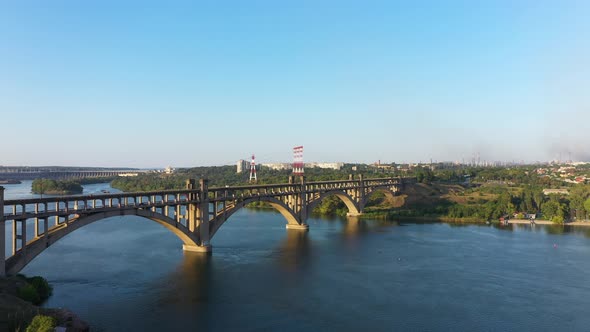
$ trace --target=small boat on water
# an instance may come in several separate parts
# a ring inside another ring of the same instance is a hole
[[[109,191],[104,189],[102,190],[101,191],[101,192],[107,194],[111,192]]]

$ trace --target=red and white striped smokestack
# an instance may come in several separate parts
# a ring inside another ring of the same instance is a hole
[[[293,175],[297,175],[301,176],[304,175],[304,171],[303,152],[303,146],[298,146],[293,148],[293,154],[294,158],[293,167]]]
[[[252,156],[250,168],[250,176],[249,181],[251,182],[255,182],[257,181],[256,166],[255,159],[255,155],[253,154]]]

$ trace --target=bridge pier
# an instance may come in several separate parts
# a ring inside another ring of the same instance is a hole
[[[357,217],[362,215],[364,213],[360,212],[349,212],[345,215],[348,217]]]
[[[207,245],[199,246],[197,245],[183,244],[183,251],[191,252],[204,253],[211,254],[212,252],[212,247],[211,245]]]
[[[286,229],[291,230],[307,230],[309,229],[309,225],[304,223],[302,224],[288,224],[286,225]]]

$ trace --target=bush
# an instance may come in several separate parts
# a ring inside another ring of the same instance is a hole
[[[36,315],[33,319],[30,325],[27,327],[26,332],[53,332],[57,324],[56,319],[52,317],[43,315]]]
[[[36,289],[40,299],[40,302],[43,302],[47,299],[52,295],[52,288],[44,278],[40,276],[35,276],[26,280]]]
[[[556,224],[563,224],[564,222],[564,218],[561,216],[553,216],[551,219],[552,222]]]
[[[33,285],[27,283],[27,284],[21,287],[17,290],[17,296],[22,299],[26,301],[30,302],[36,305],[41,303],[41,300],[39,295],[36,289]]]

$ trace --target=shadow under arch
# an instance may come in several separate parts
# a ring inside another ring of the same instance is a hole
[[[236,212],[251,203],[258,202],[265,202],[269,204],[283,216],[286,220],[288,224],[295,225],[300,225],[302,222],[299,221],[296,215],[291,208],[281,201],[275,198],[267,197],[255,197],[244,200],[238,203],[231,209],[225,212],[221,213],[212,220],[209,227],[209,239],[212,239],[221,226]]]
[[[185,245],[197,245],[197,239],[191,236],[187,228],[181,224],[170,218],[159,213],[147,210],[135,208],[131,209],[94,213],[77,217],[69,220],[48,231],[48,237],[43,236],[29,241],[26,246],[26,254],[21,250],[14,255],[5,260],[6,273],[12,275],[17,273],[47,248],[69,234],[85,226],[104,219],[119,216],[139,216],[154,221],[168,229],[180,239]]]
[[[322,200],[329,196],[335,196],[339,198],[346,206],[348,210],[348,215],[355,216],[360,215],[361,209],[357,205],[351,196],[346,193],[342,191],[330,191],[320,195],[320,196],[309,203],[307,210],[308,218],[312,212]]]

